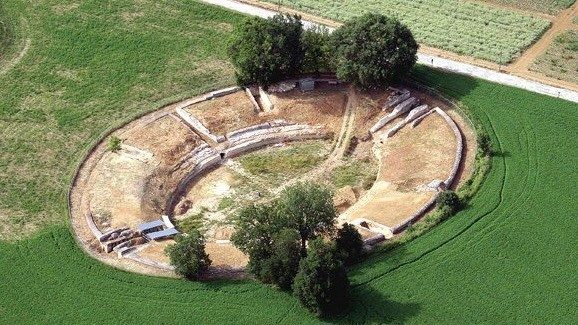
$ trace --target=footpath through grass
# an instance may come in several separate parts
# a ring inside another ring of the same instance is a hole
[[[30,20],[34,46],[24,60],[11,74],[0,77],[0,221],[9,226],[15,217],[21,219],[22,228],[57,222],[31,238],[12,243],[0,242],[0,324],[83,323],[250,323],[301,324],[318,322],[290,296],[250,281],[198,283],[141,276],[112,269],[81,253],[66,225],[66,191],[74,168],[84,150],[107,127],[147,109],[172,94],[186,94],[207,87],[231,83],[230,71],[208,63],[224,59],[224,38],[231,23],[238,20],[237,15],[196,3],[176,5],[171,2],[145,2],[135,8],[130,1],[84,1],[78,6],[53,7],[46,2],[29,4],[24,12],[37,18]],[[378,254],[350,272],[354,296],[348,315],[333,322],[340,323],[501,323],[572,324],[578,319],[578,280],[576,276],[578,233],[576,193],[578,156],[578,105],[568,102],[465,77],[417,68],[413,76],[457,99],[470,108],[491,134],[497,151],[490,174],[467,209],[422,236],[390,252]],[[126,27],[121,14],[129,9],[149,8],[144,15],[133,15],[136,21],[151,19],[151,23]],[[17,0],[8,0],[10,5],[19,6]]]
[[[323,0],[281,0],[268,2],[277,3],[320,16],[339,21],[344,21],[367,12],[381,13],[390,16],[396,17],[410,28],[418,41],[423,44],[457,53],[504,64],[509,62],[535,41],[549,26],[549,21],[503,8],[499,8],[482,3],[457,0],[423,0],[419,1],[411,0],[347,0],[343,1]]]

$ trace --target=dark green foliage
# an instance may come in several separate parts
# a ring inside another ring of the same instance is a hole
[[[286,220],[288,228],[296,229],[300,234],[303,252],[305,251],[306,243],[309,239],[315,238],[319,233],[331,233],[335,228],[335,218],[337,217],[331,194],[327,189],[319,185],[308,183],[299,183],[284,190],[277,202],[277,208],[278,218]]]
[[[109,151],[115,152],[121,149],[121,143],[122,143],[121,139],[115,136],[112,136],[108,138],[107,147]]]
[[[265,19],[255,17],[247,18],[240,28],[234,34],[229,50],[230,57],[235,69],[237,80],[240,85],[258,84],[264,86],[268,86],[275,82],[298,73],[303,59],[303,52],[301,46],[302,24],[299,16],[277,14],[271,18]]]
[[[333,245],[325,243],[319,238],[310,242],[308,255],[300,263],[298,272],[295,278],[293,288],[294,294],[306,308],[315,314],[319,317],[324,317],[333,316],[343,311],[347,304],[350,284],[344,266],[339,257]]]
[[[439,194],[436,199],[436,206],[441,210],[448,209],[450,214],[452,214],[458,211],[462,208],[462,202],[458,195],[453,191],[447,190],[440,193]]]
[[[273,206],[269,205],[251,205],[242,209],[237,216],[235,222],[236,231],[231,238],[232,243],[243,252],[249,256],[248,271],[262,281],[267,282],[270,278],[266,262],[271,256],[271,246],[273,242],[273,236],[285,227],[286,223],[276,217]]]
[[[336,248],[339,255],[342,260],[346,265],[350,265],[356,263],[361,259],[363,252],[363,240],[361,235],[357,229],[352,225],[346,222],[337,232],[335,240]]]
[[[305,30],[304,29],[302,36],[303,60],[301,66],[301,73],[311,73],[315,74],[322,73],[326,73],[334,71],[332,64],[331,48],[330,41],[330,35],[328,30],[326,27],[316,26]]]
[[[234,245],[249,256],[248,271],[264,282],[273,282],[268,260],[273,256],[274,246],[274,237],[280,234],[282,229],[287,228],[296,231],[298,235],[301,249],[300,255],[304,256],[306,252],[306,242],[320,234],[328,234],[333,231],[336,214],[331,195],[329,191],[318,185],[302,183],[289,187],[282,192],[280,197],[269,204],[253,205],[243,208],[236,217],[235,224],[236,230],[231,239]]]
[[[191,280],[195,280],[210,266],[211,261],[208,255],[205,251],[205,245],[204,238],[198,230],[194,229],[189,232],[188,235],[177,235],[175,239],[176,243],[167,247],[165,251],[169,257],[172,265],[175,266],[175,272],[184,277]]]
[[[268,276],[268,282],[275,284],[281,289],[286,291],[290,290],[298,270],[301,254],[300,238],[298,233],[293,229],[284,228],[277,234],[273,238],[273,243],[271,247],[270,257],[264,261],[265,268],[262,272]]]
[[[369,13],[353,19],[347,22],[333,33],[332,40],[337,77],[345,81],[351,82],[360,87],[367,89],[382,88],[406,75],[416,62],[418,45],[414,39],[410,30],[396,19],[377,14]]]
[[[492,149],[491,140],[488,134],[483,132],[478,134],[477,139],[478,148],[481,153],[485,156],[490,156],[492,153]]]

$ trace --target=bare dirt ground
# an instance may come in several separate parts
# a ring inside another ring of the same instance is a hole
[[[352,152],[348,152],[352,137],[365,135],[372,124],[385,113],[380,110],[388,93],[361,93],[343,86],[323,86],[316,91],[305,93],[296,90],[271,96],[275,109],[268,113],[258,113],[246,105],[243,91],[189,107],[189,111],[199,114],[198,118],[222,133],[261,122],[281,118],[292,122],[322,126],[334,133],[332,149],[326,160],[309,171],[272,188],[269,180],[249,178],[235,159],[195,180],[185,198],[191,203],[189,209],[175,214],[177,223],[195,213],[203,212],[207,242],[207,251],[213,261],[212,274],[218,274],[220,269],[227,274],[238,276],[238,269],[247,264],[247,257],[228,242],[233,230],[227,223],[224,212],[233,209],[230,204],[222,201],[240,190],[251,202],[251,183],[256,188],[262,187],[273,195],[280,189],[301,179],[320,180],[347,159],[365,159],[376,155],[382,164],[375,185],[367,192],[358,188],[351,189],[348,200],[358,202],[343,213],[347,216],[362,216],[387,225],[414,212],[433,194],[420,192],[415,188],[437,178],[444,179],[453,158],[454,143],[453,134],[437,115],[430,116],[413,130],[408,126],[382,144],[378,134],[373,141],[360,142]],[[104,254],[86,224],[86,215],[91,212],[101,231],[122,226],[134,228],[140,223],[160,217],[159,209],[151,202],[163,200],[190,169],[172,173],[167,171],[182,160],[192,149],[203,142],[199,137],[172,115],[176,105],[170,106],[136,120],[113,133],[124,140],[122,150],[115,153],[106,150],[106,140],[99,144],[83,163],[71,193],[72,224],[78,239],[90,254],[109,264],[133,271],[159,275],[171,275],[164,249],[172,240],[146,244],[131,255],[137,260],[119,259],[113,254]],[[449,111],[464,131],[466,141],[475,141],[474,133],[460,116]],[[447,108],[442,101],[417,91],[411,91],[414,95],[432,106]],[[396,211],[386,215],[373,212],[387,210]],[[469,172],[464,172],[462,178],[469,176]]]
[[[422,188],[433,180],[443,180],[449,175],[453,162],[456,143],[453,133],[443,118],[435,114],[431,114],[413,129],[409,126],[405,127],[391,138],[384,138],[382,132],[378,133],[374,136],[374,151],[380,161],[380,168],[376,182],[370,190],[359,201],[339,217],[342,219],[351,221],[360,218],[368,219],[391,228],[395,227],[432,198],[435,192],[426,191]]]
[[[232,94],[208,101],[202,102],[187,108],[186,110],[201,121],[205,126],[215,134],[222,134],[248,126],[260,123],[265,120],[259,116],[249,99],[244,91],[239,91]]]

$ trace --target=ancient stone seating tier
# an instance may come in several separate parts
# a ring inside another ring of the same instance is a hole
[[[389,96],[382,109],[384,111],[401,103],[406,100],[410,98],[411,95],[409,90],[403,89],[401,90],[393,88],[388,88],[394,92]]]
[[[183,120],[188,125],[198,134],[202,137],[207,138],[217,143],[223,142],[225,141],[225,137],[221,135],[215,135],[210,132],[198,119],[190,114],[182,108],[176,108],[176,112]]]
[[[424,104],[424,105],[419,106],[411,110],[406,117],[406,118],[398,123],[393,127],[386,132],[386,137],[388,138],[392,136],[396,133],[402,128],[409,123],[410,123],[414,120],[425,114],[430,110],[429,106]]]
[[[409,111],[419,103],[418,99],[414,97],[411,97],[396,105],[392,112],[383,117],[370,129],[370,133],[374,133],[380,130],[385,125],[399,116]]]
[[[430,111],[440,114],[453,131],[456,141],[456,146],[454,162],[448,177],[445,181],[439,183],[445,188],[449,188],[453,183],[457,174],[461,162],[463,151],[463,141],[461,132],[453,119],[444,111],[438,107],[436,107]],[[402,231],[410,224],[417,220],[435,203],[438,193],[420,209],[400,224],[392,228],[392,232],[396,234]]]

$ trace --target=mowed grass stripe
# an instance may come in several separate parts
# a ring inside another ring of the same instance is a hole
[[[490,83],[418,68],[415,75],[428,85],[439,84],[472,109],[492,135],[501,154],[493,158],[493,166],[479,193],[467,209],[421,237],[389,253],[376,256],[351,272],[353,283],[358,284],[353,291],[353,303],[349,315],[337,322],[441,322],[445,323],[521,321],[534,323],[553,322],[569,322],[575,318],[573,267],[576,263],[575,220],[568,217],[577,205],[568,195],[577,180],[573,170],[578,150],[572,131],[578,122],[574,116],[578,105]],[[183,281],[151,278],[113,270],[83,255],[65,228],[48,230],[37,238],[13,244],[0,244],[5,260],[1,263],[2,291],[8,293],[0,300],[9,320],[20,320],[20,311],[32,322],[40,319],[67,322],[90,322],[103,313],[103,320],[135,322],[156,320],[253,323],[257,322],[302,323],[316,322],[287,295],[249,281],[200,284]],[[530,124],[534,130],[525,145],[519,139]],[[72,306],[82,305],[79,312]],[[166,308],[156,309],[164,302]]]
[[[484,125],[503,154],[493,158],[492,171],[467,209],[426,234],[393,251],[376,256],[350,272],[354,283],[353,302],[349,315],[335,322],[362,323],[407,322],[407,323],[572,323],[578,316],[574,297],[578,287],[574,270],[577,263],[577,227],[573,214],[578,209],[573,195],[578,177],[575,170],[578,144],[575,138],[578,105],[486,82],[418,67],[413,76],[463,102]],[[64,225],[49,228],[32,238],[13,243],[0,242],[0,323],[317,323],[292,297],[251,281],[200,283],[145,277],[109,268],[83,254]],[[147,91],[109,99],[114,73],[103,75],[102,92],[95,97],[107,104],[90,104],[91,95],[81,90],[100,80],[94,77],[77,85],[49,78],[56,49],[33,48],[30,56],[7,77],[0,78],[0,84],[14,91],[14,95],[0,86],[0,93],[9,97],[0,99],[3,125],[16,131],[4,131],[0,161],[11,169],[2,168],[0,180],[8,179],[20,185],[33,181],[33,191],[18,192],[9,187],[0,194],[0,214],[6,215],[7,207],[21,213],[24,224],[50,214],[54,220],[66,220],[66,203],[64,194],[79,155],[114,119],[125,120],[134,114],[155,106],[145,96],[156,86],[161,93],[170,94],[171,89],[160,76],[144,83]],[[69,101],[77,104],[65,106],[71,115],[91,117],[85,121],[72,119],[61,128],[55,120],[61,117],[53,111],[57,105],[19,105],[17,110],[7,104],[11,101],[19,103],[29,94],[51,99],[53,90],[72,91]],[[185,5],[190,25],[211,17],[211,24],[218,27],[238,20],[237,15],[196,3]],[[227,84],[231,79],[230,71],[211,78],[199,72],[192,72],[192,82],[169,79],[177,91],[199,91],[204,77],[210,84]],[[215,43],[209,49],[191,38],[188,42],[196,46],[188,51],[202,58],[212,58],[206,50],[224,58],[224,40],[210,38]],[[86,2],[90,7],[77,7],[83,15],[72,14],[62,22],[51,13],[37,18],[55,19],[63,23],[74,18],[92,20],[97,2]],[[179,50],[164,55],[170,63],[173,55],[179,57],[167,71],[185,71],[193,62],[182,58]],[[183,41],[179,25],[162,27],[166,43]],[[24,193],[40,208],[20,207],[17,202]],[[40,22],[33,34],[41,39],[49,38],[50,27],[45,30]],[[139,57],[130,53],[140,47],[113,48],[122,57]],[[126,75],[136,75],[142,72],[137,64],[126,66]],[[105,69],[97,60],[86,66],[87,71]],[[60,132],[74,141],[49,141]],[[45,146],[34,147],[35,142],[22,135],[42,140]],[[15,173],[15,165],[34,173]],[[52,153],[64,158],[42,161]],[[103,25],[90,33],[107,33]],[[53,9],[42,3],[36,9]],[[130,3],[114,2],[123,8]],[[160,8],[174,8],[164,2]],[[56,179],[45,185],[44,179]]]

